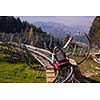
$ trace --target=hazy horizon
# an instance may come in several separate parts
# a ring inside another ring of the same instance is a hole
[[[48,22],[61,23],[67,25],[76,25],[89,26],[92,24],[94,17],[95,16],[17,16],[20,17],[21,20],[23,21],[27,20],[28,22],[34,24],[32,23],[39,22]]]

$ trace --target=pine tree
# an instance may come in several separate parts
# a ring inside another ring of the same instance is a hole
[[[100,47],[100,16],[97,16],[94,20],[91,27],[89,32],[90,42],[91,46],[96,46]]]

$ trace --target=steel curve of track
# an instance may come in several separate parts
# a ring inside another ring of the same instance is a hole
[[[53,67],[54,65],[52,64],[52,60],[48,57],[47,58],[46,53],[48,55],[52,55],[52,53],[47,50],[35,47],[30,45],[22,44],[19,45],[18,43],[14,42],[1,42],[0,40],[0,44],[5,44],[9,45],[23,49],[25,49],[34,54],[42,57],[44,59],[40,60],[39,58],[35,57],[44,67],[46,67],[42,60],[47,60]],[[71,65],[70,70],[70,72],[68,76],[63,80],[62,79],[60,83],[64,83],[68,81],[68,79],[69,81],[73,74],[73,68]],[[59,74],[57,74],[54,80],[58,80],[57,79],[57,75]],[[44,53],[43,54],[43,52],[44,52]],[[56,81],[54,81],[54,82],[55,82]]]

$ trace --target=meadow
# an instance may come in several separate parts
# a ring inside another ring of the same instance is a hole
[[[7,57],[3,54],[0,54],[0,83],[42,83],[46,82],[45,73],[46,72],[42,72],[40,76],[40,78],[35,77],[37,76],[39,71],[38,70],[34,70],[29,67],[25,62],[16,62],[18,61],[12,62],[11,63],[10,58],[5,58]],[[36,61],[35,61],[32,63],[33,67],[37,66],[40,64]]]

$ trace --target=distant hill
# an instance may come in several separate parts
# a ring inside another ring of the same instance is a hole
[[[70,26],[59,23],[47,22],[37,22],[32,24],[36,25],[37,27],[41,27],[44,31],[48,32],[54,36],[56,36],[58,38],[63,38],[67,35],[69,34],[72,35],[77,35],[78,32],[88,32],[89,28],[90,27],[78,25],[70,25]]]
[[[88,41],[85,35],[75,35],[74,38],[75,41],[82,42],[88,44]]]

